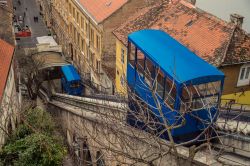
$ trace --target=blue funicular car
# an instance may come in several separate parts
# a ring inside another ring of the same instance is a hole
[[[61,69],[63,76],[61,80],[62,84],[63,91],[70,95],[75,95],[79,96],[81,95],[83,90],[83,86],[81,82],[81,79],[78,73],[73,65],[64,65],[66,66],[62,66]]]
[[[170,36],[161,30],[153,30],[145,29],[129,34],[128,39],[128,55],[127,76],[128,86],[130,87],[132,94],[136,94],[140,100],[149,105],[154,117],[160,122],[163,122],[164,118],[166,119],[169,126],[176,126],[179,124],[183,124],[178,127],[171,130],[171,133],[176,143],[181,142],[188,141],[195,138],[199,138],[203,131],[215,122],[218,114],[218,109],[222,92],[224,80],[224,74],[216,68],[206,62]],[[152,90],[152,86],[156,86],[155,90],[157,98],[153,97]],[[164,117],[162,117],[158,108],[156,102],[160,103],[161,107],[160,107]],[[130,106],[131,110],[136,110],[136,107],[132,105],[133,101],[131,101]],[[133,118],[130,117],[128,121],[130,121],[132,125]],[[164,138],[169,139],[165,134]]]

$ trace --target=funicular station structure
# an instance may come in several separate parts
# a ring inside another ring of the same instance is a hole
[[[166,123],[173,128],[171,135],[173,136],[176,142],[182,142],[200,137],[206,128],[207,130],[216,120],[221,95],[223,87],[224,78],[224,74],[216,68],[209,64],[164,32],[159,30],[142,30],[132,33],[128,37],[128,52],[127,79],[129,87],[152,111],[152,115],[161,123]],[[130,105],[131,109],[136,110],[136,106]],[[167,135],[163,136],[168,139]],[[133,120],[130,121],[133,125]],[[173,127],[179,125],[179,127]]]

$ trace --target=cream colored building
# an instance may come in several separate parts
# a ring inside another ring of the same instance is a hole
[[[77,67],[79,72],[96,83],[104,86],[110,88],[115,77],[115,38],[112,33],[113,30],[127,19],[132,13],[136,12],[138,8],[141,8],[151,4],[157,1],[139,0],[117,0],[113,1],[103,0],[96,1],[88,0],[51,0],[51,8],[41,7],[44,9],[51,10],[43,13],[50,13],[52,18],[51,22],[53,31],[55,32],[55,36],[58,43],[63,46],[63,52],[68,59]],[[50,17],[48,16],[44,16],[45,19]],[[40,3],[42,5],[47,3]]]

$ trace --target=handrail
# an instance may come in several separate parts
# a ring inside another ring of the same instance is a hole
[[[82,84],[85,85],[86,85],[92,88],[92,91],[93,89],[95,93],[107,94],[109,88],[107,88],[101,85],[96,83],[93,81],[91,81],[90,74],[88,73],[82,73],[81,76],[82,80]]]
[[[116,95],[102,94],[93,94],[89,95],[84,95],[84,97],[97,99],[101,99],[109,101],[124,103],[124,102],[127,103],[128,101],[127,97],[123,96]]]
[[[220,108],[221,107],[223,109],[229,109],[235,111],[242,111],[244,110],[246,112],[250,112],[250,105],[248,104],[246,104],[236,103],[234,99],[221,99],[221,101],[227,101],[229,102],[223,103],[221,102]]]

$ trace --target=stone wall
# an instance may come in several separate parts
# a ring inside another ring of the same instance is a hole
[[[55,100],[49,103],[49,111],[53,114],[57,121],[61,126],[64,134],[67,139],[67,142],[79,165],[84,165],[87,161],[91,162],[93,166],[97,166],[97,154],[99,153],[103,154],[102,159],[105,163],[105,165],[113,166],[120,165],[138,165],[138,166],[149,165],[140,160],[135,160],[142,155],[147,159],[156,157],[159,153],[159,148],[152,139],[153,137],[149,136],[144,132],[140,130],[140,133],[135,137],[138,131],[134,128],[130,128],[125,131],[123,127],[115,129],[117,123],[115,119],[109,124],[115,128],[110,128],[108,121],[104,117],[110,117],[119,111],[122,105],[121,103],[109,102],[102,100],[74,97],[73,96],[69,98],[81,99],[81,102],[86,102],[83,108],[75,107],[59,102]],[[210,156],[206,153],[202,152],[197,153],[194,160],[190,162],[188,159],[189,150],[185,147],[177,147],[178,155],[172,152],[168,154],[168,147],[163,144],[162,149],[165,153],[153,162],[154,165],[168,166],[177,165],[175,156],[178,156],[179,165],[220,165]],[[124,117],[117,114],[115,117]]]
[[[19,109],[18,94],[16,90],[16,87],[14,78],[14,74],[13,65],[11,65],[11,67],[9,71],[9,75],[6,81],[6,84],[5,89],[3,95],[3,97],[0,102],[0,127],[1,125],[0,132],[0,149],[6,140],[7,134],[11,134],[14,129],[15,131],[16,124],[19,120],[18,113]]]

